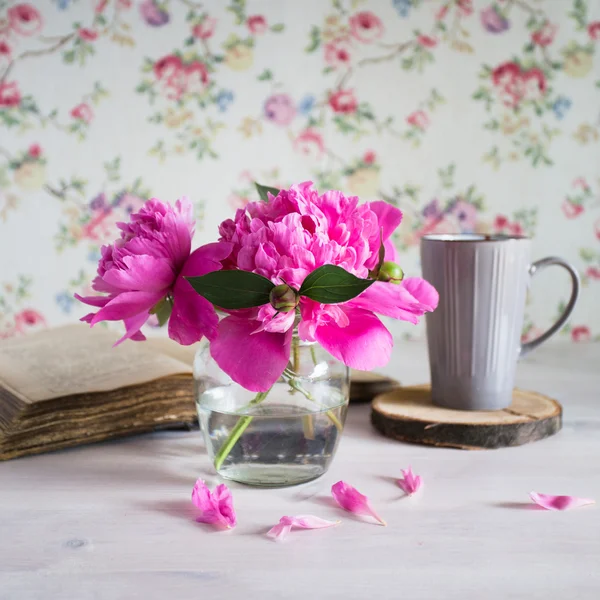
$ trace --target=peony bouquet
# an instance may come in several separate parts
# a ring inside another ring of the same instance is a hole
[[[318,194],[309,181],[283,190],[256,185],[261,199],[237,210],[234,218],[220,223],[218,241],[192,250],[193,222],[191,203],[183,197],[172,206],[152,198],[126,223],[119,223],[120,239],[104,247],[92,288],[103,295],[77,298],[99,310],[82,318],[92,326],[101,321],[124,320],[126,334],[118,341],[146,339],[140,329],[154,315],[161,325],[168,322],[168,335],[180,344],[190,345],[205,337],[210,343],[210,354],[221,370],[243,388],[257,393],[255,403],[261,402],[279,379],[295,387],[288,366],[298,340],[318,343],[329,353],[349,367],[365,371],[384,366],[390,359],[394,339],[377,314],[414,323],[426,312],[434,310],[439,299],[434,287],[419,277],[404,277],[391,237],[403,218],[400,210],[382,201],[359,204],[358,197],[347,197],[337,190]]]

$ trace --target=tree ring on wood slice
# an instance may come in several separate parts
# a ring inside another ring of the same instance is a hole
[[[400,386],[400,382],[377,373],[352,369],[350,370],[350,403],[365,403],[370,402],[377,396],[390,391]]]
[[[556,401],[536,392],[514,389],[512,405],[508,409],[489,411],[468,411],[447,409],[433,405],[431,399],[431,389],[429,385],[402,387],[378,396],[373,400],[371,417],[372,425],[386,436],[406,442],[471,450],[496,448],[521,445],[551,436],[562,428],[562,406]]]

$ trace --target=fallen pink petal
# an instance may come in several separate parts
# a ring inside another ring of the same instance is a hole
[[[331,491],[334,499],[343,509],[354,514],[371,516],[377,520],[380,524],[385,526],[386,522],[376,513],[370,505],[368,498],[359,492],[352,486],[343,481],[340,481],[333,485]]]
[[[283,540],[293,528],[304,529],[319,529],[337,526],[341,521],[330,521],[311,515],[302,515],[300,516],[282,516],[278,524],[273,527],[267,532],[267,536],[279,541]]]
[[[198,522],[215,525],[224,528],[233,528],[236,524],[236,516],[233,504],[233,499],[229,488],[224,484],[218,485],[212,493],[202,479],[198,479],[192,491],[192,503],[203,512],[196,518]]]
[[[583,498],[572,496],[551,495],[531,492],[530,497],[533,502],[539,506],[547,510],[554,510],[563,511],[596,503],[595,500],[591,499]]]
[[[420,476],[414,474],[410,466],[405,470],[401,470],[403,478],[397,480],[397,483],[402,490],[408,495],[411,496],[417,492],[421,488],[422,484],[422,480]]]

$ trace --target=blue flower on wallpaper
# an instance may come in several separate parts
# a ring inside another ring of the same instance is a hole
[[[409,14],[412,7],[412,0],[392,0],[392,3],[399,16],[403,18],[408,18]]]
[[[72,309],[75,302],[73,295],[65,291],[62,291],[55,295],[55,300],[62,312],[66,314],[70,314]]]
[[[558,119],[561,120],[563,119],[566,113],[572,106],[572,101],[568,98],[564,96],[559,96],[553,105],[552,109]]]
[[[218,106],[220,112],[225,112],[232,103],[234,99],[234,95],[232,91],[228,90],[221,90],[218,94],[216,98],[216,102]]]
[[[53,0],[56,5],[60,10],[64,10],[68,9],[72,2],[72,0]]]
[[[311,95],[305,95],[300,101],[298,105],[297,109],[300,114],[305,115],[309,114],[314,106],[316,101],[315,97]]]
[[[100,251],[96,249],[93,249],[88,252],[87,256],[87,260],[92,263],[96,263],[100,260],[101,256],[101,255]]]

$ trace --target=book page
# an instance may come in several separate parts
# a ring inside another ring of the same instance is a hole
[[[26,402],[33,402],[82,393],[108,391],[154,380],[171,375],[192,373],[192,353],[161,352],[159,344],[127,341],[113,349],[113,344],[120,337],[117,333],[97,326],[93,328],[82,324],[65,326],[22,337],[0,341],[0,384],[17,394]]]

